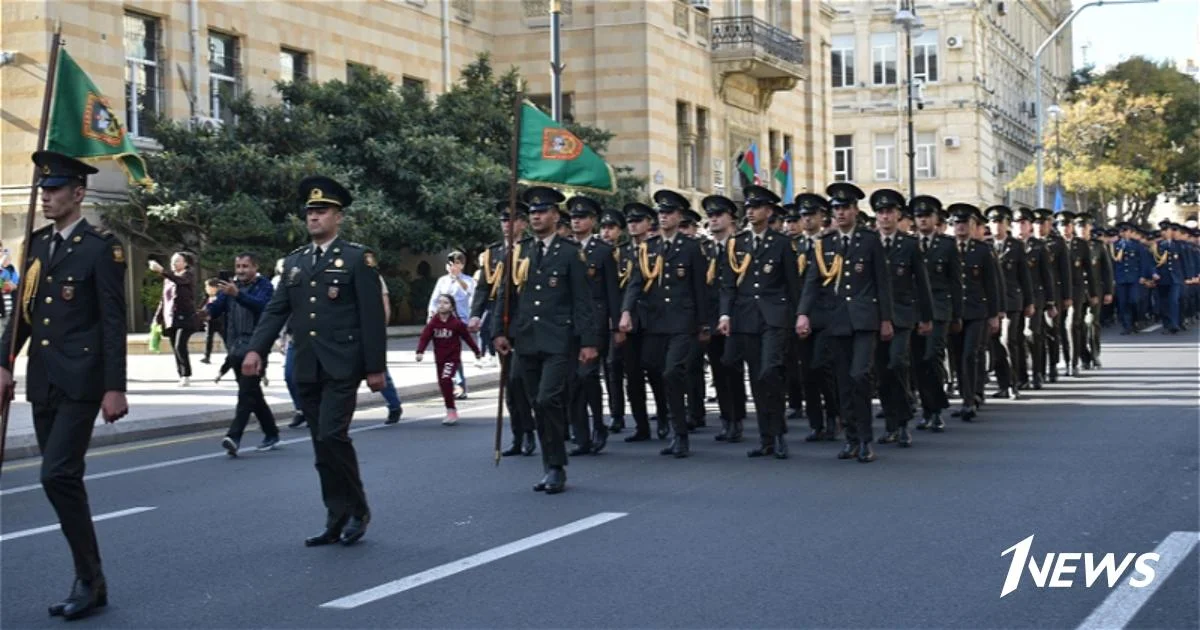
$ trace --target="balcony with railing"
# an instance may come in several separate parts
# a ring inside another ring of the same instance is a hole
[[[805,58],[804,41],[791,33],[752,16],[711,18],[709,40],[711,47],[716,82],[719,90],[723,92],[726,80],[733,75],[743,75],[757,82],[759,91],[768,93],[793,90],[800,81],[809,78],[804,64]],[[769,106],[770,96],[761,100],[764,107]]]

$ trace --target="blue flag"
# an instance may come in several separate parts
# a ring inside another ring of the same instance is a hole
[[[1064,204],[1063,200],[1062,191],[1061,187],[1056,187],[1054,203],[1053,208],[1053,212],[1056,214],[1060,213],[1063,209]]]

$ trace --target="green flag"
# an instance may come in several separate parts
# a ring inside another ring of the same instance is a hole
[[[132,183],[153,184],[152,180],[148,177],[145,164],[109,103],[86,74],[65,50],[60,50],[54,82],[53,103],[50,117],[47,149],[82,159],[118,159]]]
[[[613,193],[616,189],[616,180],[613,170],[591,149],[584,145],[580,139],[527,101],[522,108],[518,162],[518,179],[523,183],[534,185],[548,185],[590,190],[605,193]]]

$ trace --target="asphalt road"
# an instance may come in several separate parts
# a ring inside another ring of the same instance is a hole
[[[748,444],[716,444],[712,427],[694,436],[690,460],[659,457],[660,441],[626,445],[618,436],[601,456],[572,459],[566,493],[549,497],[530,489],[541,476],[540,458],[506,458],[498,468],[492,465],[494,392],[473,392],[458,427],[441,427],[439,401],[407,401],[405,423],[382,429],[383,409],[360,411],[355,436],[374,519],[365,540],[355,547],[304,548],[301,540],[319,530],[324,520],[310,448],[303,433],[277,451],[227,459],[219,451],[219,432],[97,450],[88,460],[93,514],[152,508],[96,523],[110,589],[110,606],[82,624],[112,628],[357,627],[804,627],[1075,628],[1115,592],[1105,587],[1037,588],[1027,571],[1015,593],[999,597],[1011,557],[1000,553],[1033,534],[1032,558],[1053,552],[1140,553],[1152,551],[1173,532],[1200,532],[1198,485],[1200,346],[1195,331],[1173,336],[1107,337],[1103,369],[1061,381],[1020,401],[990,402],[974,425],[951,420],[946,434],[916,433],[913,449],[878,446],[879,461],[869,465],[836,460],[836,443],[803,444],[804,421],[793,421],[791,460],[747,460]],[[70,556],[59,531],[25,532],[57,522],[37,483],[36,459],[6,465],[0,492],[0,627],[50,627],[64,622],[46,616],[46,605],[67,593],[71,579]],[[1200,628],[1197,545],[1188,543],[1177,569],[1133,595],[1149,595],[1127,624],[1139,628]],[[321,606],[416,574],[393,594],[349,608]]]

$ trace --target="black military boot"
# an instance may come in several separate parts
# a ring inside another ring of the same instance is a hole
[[[107,588],[104,576],[100,574],[90,580],[86,581],[80,578],[76,579],[70,593],[66,599],[49,607],[49,615],[54,616],[61,616],[68,620],[76,620],[87,616],[96,609],[107,606]]]
[[[619,433],[623,430],[625,426],[624,417],[612,417],[612,423],[608,429],[610,433]]]
[[[911,435],[908,430],[907,425],[902,425],[900,429],[899,428],[897,443],[900,447],[911,447],[913,440]]]
[[[740,443],[743,439],[743,421],[739,419],[733,421],[733,426],[732,431],[727,441],[731,443]]]
[[[512,442],[508,449],[502,452],[501,455],[506,457],[510,456],[521,455],[523,446],[523,433],[518,433],[513,436]]]
[[[870,441],[862,441],[860,444],[857,456],[857,461],[861,463],[868,463],[873,461],[877,458],[871,449]]]
[[[536,449],[536,440],[534,432],[530,431],[525,433],[525,436],[522,451],[523,455],[528,456],[532,455]]]
[[[923,414],[922,421],[918,423],[915,428],[918,430],[926,430],[930,428],[932,424],[932,414],[927,412]]]
[[[931,431],[937,433],[941,433],[945,431],[945,423],[939,411],[933,415]]]
[[[685,458],[690,456],[690,452],[689,437],[686,435],[681,435],[676,438],[672,454],[676,458]]]
[[[774,443],[775,457],[778,459],[784,459],[788,458],[788,446],[784,437],[781,435],[775,437]]]
[[[860,444],[856,441],[845,441],[843,448],[838,454],[836,458],[845,460],[857,458],[860,448]]]
[[[728,440],[731,430],[731,422],[722,416],[721,420],[722,430],[714,437],[715,441],[723,442]]]

